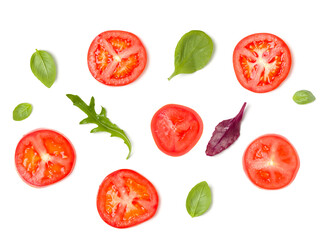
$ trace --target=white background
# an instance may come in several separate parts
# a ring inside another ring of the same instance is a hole
[[[327,161],[326,156],[326,110],[327,96],[326,92],[327,18],[323,0],[299,1],[274,0],[206,1],[177,0],[154,1],[130,0],[118,1],[94,1],[1,1],[0,12],[1,34],[0,43],[1,112],[0,235],[1,239],[135,239],[252,239],[327,239],[326,224],[327,209],[326,178]],[[133,169],[148,178],[156,187],[160,198],[159,208],[154,218],[140,225],[127,229],[115,229],[103,222],[96,210],[96,196],[99,184],[110,172],[123,168]],[[288,45],[292,53],[293,63],[289,77],[277,90],[263,94],[256,94],[242,88],[236,79],[232,64],[232,56],[235,45],[245,36],[259,32],[269,32],[281,37]],[[68,137],[74,145],[77,153],[76,165],[71,175],[59,183],[38,190],[24,183],[16,172],[14,164],[15,147],[23,135],[37,128],[55,129]],[[145,45],[148,55],[148,65],[139,79],[132,84],[122,87],[108,87],[96,81],[89,72],[86,59],[88,48],[95,36],[106,30],[126,30],[138,35]],[[296,148],[300,157],[301,165],[297,177],[291,185],[281,190],[270,191],[257,188],[246,177],[242,168],[242,155],[249,142],[266,133],[278,133],[289,139]],[[168,103],[181,104],[192,108],[198,112],[204,123],[203,135],[196,146],[186,155],[176,158],[167,156],[158,150],[151,136],[150,121],[156,110]],[[178,75],[170,81],[166,80],[173,71],[174,51],[178,40],[189,30],[203,30],[213,39],[215,49],[210,63],[203,69],[191,75]],[[109,118],[127,133],[132,142],[133,152],[130,160],[124,160],[128,152],[126,145],[118,138],[111,138],[105,133],[89,134],[94,125],[79,125],[79,121],[87,116],[64,95],[68,93],[77,94],[87,102],[94,95],[96,107],[105,106]],[[215,126],[221,121],[235,116],[245,101],[249,103],[243,119],[240,138],[229,149],[214,157],[205,156],[205,149]],[[57,64],[58,74],[54,85],[48,90],[30,71],[29,60],[35,49],[46,50],[52,54]],[[213,201],[208,213],[196,218],[191,218],[186,211],[185,203],[188,192],[194,185],[203,180],[207,181],[212,191]],[[16,105],[26,101],[33,105],[33,111],[29,119],[19,122],[12,121],[12,112]],[[314,103],[302,106],[295,104],[291,99],[295,91],[308,88],[317,98]]]

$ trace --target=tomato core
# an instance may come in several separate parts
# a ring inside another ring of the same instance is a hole
[[[244,47],[251,52],[253,56],[241,55],[239,61],[241,61],[241,65],[243,70],[244,75],[248,81],[253,80],[256,78],[259,78],[258,85],[259,86],[270,84],[274,81],[275,77],[280,75],[281,71],[282,60],[283,52],[276,53],[276,55],[271,57],[269,54],[273,49],[275,44],[271,41],[266,41],[262,41],[252,42]]]

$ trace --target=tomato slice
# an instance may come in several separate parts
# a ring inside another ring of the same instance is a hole
[[[203,130],[203,124],[202,120],[198,114],[192,109],[181,105],[173,104],[168,104],[159,109],[154,115],[151,122],[151,129],[154,140],[158,148],[163,152],[168,155],[173,156],[179,156],[183,155],[191,150],[196,144],[200,138],[202,134]]]
[[[296,177],[300,164],[298,155],[295,149],[289,141],[282,136],[274,134],[268,134],[255,139],[247,148],[243,157],[243,165],[245,173],[254,184],[261,188],[268,189],[280,189],[290,184]]]
[[[158,207],[158,195],[156,190],[150,181],[135,171],[127,169],[121,169],[109,174],[100,185],[97,197],[97,209],[102,219],[108,224],[117,228],[127,228],[143,222],[153,217]]]
[[[234,49],[233,58],[234,71],[238,80],[243,87],[253,92],[262,93],[271,91],[277,88],[287,77],[291,67],[291,54],[289,48],[283,40],[273,34],[265,33],[258,33],[246,37],[239,42]]]
[[[91,44],[88,53],[88,66],[91,73],[94,78],[105,85],[118,86],[126,85],[136,80],[142,74],[147,62],[147,56],[146,51],[142,43],[138,37],[131,33],[123,31],[107,31],[98,35]]]
[[[55,131],[46,129],[41,129],[30,132],[21,139],[16,148],[15,157],[15,162],[18,173],[25,182],[30,185],[36,187],[43,187],[57,182],[61,180],[71,173],[75,163],[75,151],[69,140],[61,134]]]

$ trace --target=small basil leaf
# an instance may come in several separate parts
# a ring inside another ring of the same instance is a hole
[[[193,30],[183,35],[183,36],[178,43],[175,50],[175,70],[172,75],[167,79],[170,80],[175,76],[182,73],[192,73],[205,67],[211,58],[213,50],[213,43],[211,38],[207,34],[202,31],[197,30]]]
[[[246,103],[244,103],[240,111],[235,117],[221,122],[216,126],[211,138],[207,146],[206,153],[206,155],[211,156],[213,156],[221,152],[226,149],[237,140],[240,135],[240,127],[243,115],[245,109]]]
[[[313,102],[316,98],[315,97],[310,91],[306,90],[299,90],[301,91],[297,91],[293,96],[293,100],[298,104],[302,104],[301,105]]]
[[[189,193],[187,197],[186,203],[186,207],[187,211],[191,217],[195,217],[199,216],[203,214],[207,211],[211,204],[212,200],[210,187],[208,185],[206,181],[203,181],[194,186]]]
[[[46,87],[50,88],[53,84],[55,80],[56,76],[56,66],[54,61],[52,57],[48,52],[36,49],[36,51],[32,56],[30,60],[30,66],[33,73]]]
[[[28,103],[22,103],[18,105],[17,105],[14,110],[13,113],[13,120],[18,121],[24,120],[25,119],[30,116],[30,115],[32,111],[32,105]]]

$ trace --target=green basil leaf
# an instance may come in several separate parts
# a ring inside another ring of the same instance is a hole
[[[183,35],[183,36],[178,43],[175,50],[175,70],[172,75],[167,79],[170,80],[175,76],[182,73],[192,73],[205,67],[211,58],[213,50],[213,43],[211,38],[207,34],[202,31],[197,30],[193,30]]]
[[[203,181],[194,186],[189,193],[187,197],[186,204],[186,208],[188,212],[191,217],[196,217],[201,215],[207,211],[211,204],[212,199],[211,195],[211,191],[206,181]]]
[[[22,103],[18,105],[17,105],[14,110],[13,113],[13,120],[18,121],[24,120],[25,119],[30,116],[30,115],[32,111],[32,105],[28,103]]]
[[[302,104],[301,105],[313,102],[316,98],[315,97],[310,91],[306,90],[299,90],[301,91],[297,91],[293,96],[293,100],[298,104]]]
[[[56,66],[54,61],[52,57],[48,52],[36,49],[36,51],[32,56],[30,60],[30,66],[33,73],[46,87],[50,88],[53,84],[55,80],[56,76]]]
[[[112,123],[107,116],[106,108],[102,107],[101,110],[100,114],[97,114],[95,110],[95,102],[94,97],[91,98],[90,103],[88,106],[78,95],[66,94],[67,97],[72,101],[74,105],[80,109],[86,114],[89,116],[80,122],[80,124],[87,124],[92,123],[97,125],[99,126],[91,130],[91,133],[102,132],[107,132],[111,134],[111,137],[118,137],[122,139],[128,148],[129,149],[129,153],[126,159],[128,159],[130,156],[132,148],[131,142],[123,130],[119,128],[116,124]]]

